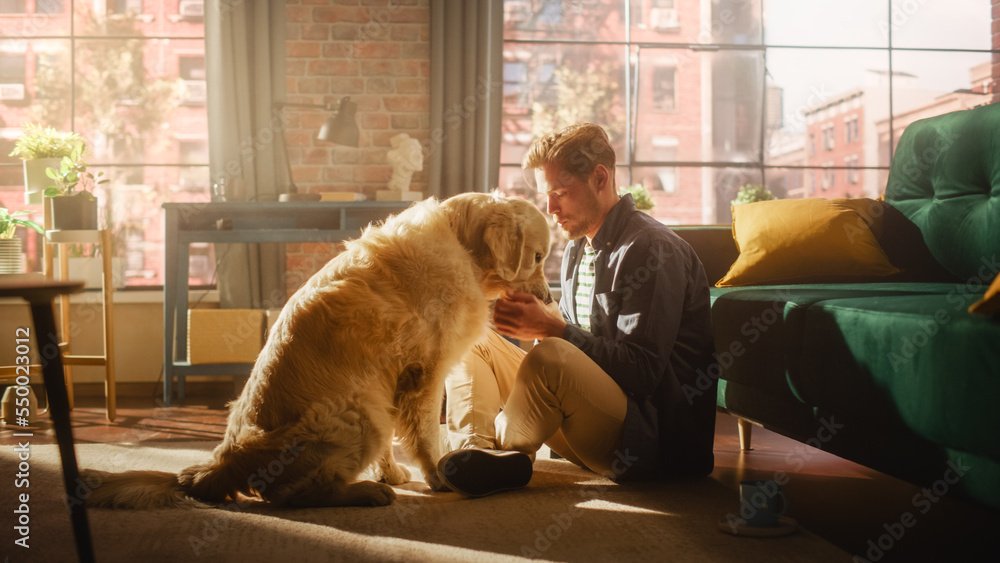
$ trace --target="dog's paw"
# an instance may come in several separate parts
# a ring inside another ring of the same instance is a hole
[[[210,474],[212,469],[210,465],[194,465],[181,470],[177,476],[177,481],[181,488],[187,490],[193,489],[203,482],[206,477]]]
[[[348,504],[355,506],[387,506],[393,503],[396,498],[396,493],[391,487],[383,483],[378,483],[370,481],[361,481],[351,485],[349,491],[350,501]]]
[[[394,467],[384,468],[382,472],[383,473],[378,481],[384,482],[390,485],[398,485],[406,483],[411,480],[411,473],[405,466],[398,464],[393,464]]]

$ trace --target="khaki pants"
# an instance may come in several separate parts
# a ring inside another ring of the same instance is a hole
[[[557,338],[546,338],[527,353],[491,330],[489,338],[475,346],[462,363],[446,378],[447,422],[451,447],[455,449],[471,447],[521,451],[533,455],[544,443],[560,456],[603,475],[610,472],[620,446],[627,405],[625,394],[611,378],[585,354],[567,341]]]

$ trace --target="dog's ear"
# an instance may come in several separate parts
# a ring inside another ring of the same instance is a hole
[[[493,256],[495,271],[500,278],[510,281],[515,279],[520,268],[524,246],[525,235],[521,222],[510,214],[503,214],[495,221],[491,221],[484,231],[483,236],[483,242]]]
[[[477,241],[482,228],[479,219],[482,215],[481,210],[474,197],[470,194],[463,194],[445,199],[440,206],[448,212],[450,225],[462,245],[474,253],[479,246]]]
[[[470,251],[483,268],[492,268],[498,276],[505,280],[512,280],[516,278],[521,262],[525,237],[523,220],[508,201],[496,192],[492,194],[468,193],[450,197],[442,202],[442,207],[449,213],[451,226],[462,245]]]

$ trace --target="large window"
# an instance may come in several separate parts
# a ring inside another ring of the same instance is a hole
[[[205,86],[203,2],[190,0],[160,2],[124,0],[35,0],[27,2],[8,2],[0,5],[0,138],[0,206],[35,211],[35,219],[41,222],[41,207],[24,204],[21,162],[7,155],[25,123],[30,122],[78,133],[88,142],[85,159],[93,171],[103,171],[112,181],[97,190],[103,222],[113,233],[116,257],[124,264],[127,285],[137,287],[163,284],[163,231],[161,203],[177,201],[209,201]],[[192,268],[192,285],[211,283],[214,273],[214,259],[206,258],[204,268]],[[39,271],[40,248],[36,239],[28,242],[29,263]]]
[[[593,0],[505,0],[504,81],[505,95],[500,187],[531,196],[519,169],[519,161],[533,138],[577,120],[602,124],[611,134],[618,156],[618,185],[645,184],[657,205],[651,214],[669,224],[729,223],[731,201],[743,184],[766,184],[778,197],[877,197],[884,189],[895,143],[905,126],[918,118],[991,103],[998,79],[991,61],[1000,43],[995,37],[990,0]]]

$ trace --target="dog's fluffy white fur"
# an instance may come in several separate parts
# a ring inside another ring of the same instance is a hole
[[[544,215],[525,200],[471,192],[440,201],[430,198],[363,232],[291,297],[277,320],[239,398],[231,403],[224,441],[214,450],[212,462],[187,468],[177,475],[155,471],[138,471],[115,474],[92,471],[84,472],[87,482],[102,481],[87,500],[90,505],[143,508],[217,503],[242,494],[289,506],[389,505],[395,498],[391,485],[409,481],[408,471],[393,460],[392,437],[398,435],[434,490],[443,488],[435,467],[439,457],[439,417],[445,373],[486,333],[490,300],[507,290],[525,291],[549,301],[542,265],[549,250],[549,231]],[[381,482],[357,480],[370,465]]]

